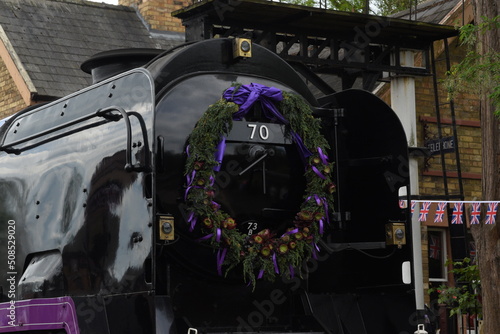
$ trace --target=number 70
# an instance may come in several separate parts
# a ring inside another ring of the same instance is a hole
[[[267,140],[269,136],[269,131],[266,125],[259,125],[259,126],[256,124],[247,124],[248,127],[252,129],[250,137],[250,141],[254,139],[258,128],[258,134],[260,139],[263,140]]]

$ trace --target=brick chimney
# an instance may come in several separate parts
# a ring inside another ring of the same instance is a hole
[[[184,32],[184,28],[181,23],[181,20],[171,16],[172,12],[192,4],[192,0],[119,0],[119,5],[122,5],[137,8],[142,16],[150,26],[151,29],[178,32]]]

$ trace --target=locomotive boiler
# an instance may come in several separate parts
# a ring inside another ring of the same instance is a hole
[[[408,150],[403,129],[392,109],[369,92],[351,89],[319,98],[312,93],[304,79],[275,54],[244,39],[215,39],[184,45],[156,55],[140,56],[143,66],[133,61],[124,72],[105,53],[84,65],[95,77],[94,85],[56,101],[19,112],[4,123],[0,131],[0,294],[0,332],[55,333],[336,333],[408,333],[414,331],[415,303],[411,284],[402,283],[401,266],[412,259],[409,230],[406,226],[409,209],[400,207],[398,189],[408,186]]]

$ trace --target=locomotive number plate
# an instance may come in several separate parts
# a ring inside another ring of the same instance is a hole
[[[251,122],[241,121],[234,121],[232,129],[227,138],[228,141],[247,142],[254,142],[276,144],[292,144],[291,140],[285,136],[285,126],[280,124],[270,123]]]

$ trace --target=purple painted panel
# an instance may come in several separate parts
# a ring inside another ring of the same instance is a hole
[[[0,333],[19,332],[31,330],[45,330],[64,329],[67,334],[79,334],[79,329],[77,321],[76,310],[73,300],[67,296],[65,297],[33,299],[29,300],[13,301],[4,303],[0,303]]]

